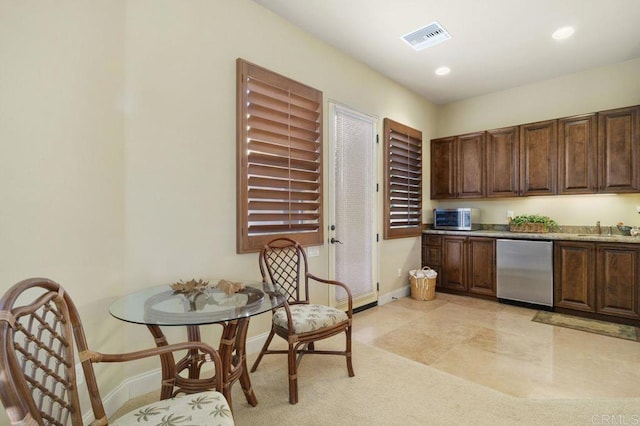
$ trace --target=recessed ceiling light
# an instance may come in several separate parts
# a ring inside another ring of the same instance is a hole
[[[445,66],[443,66],[436,69],[435,72],[436,75],[443,76],[449,74],[451,71],[451,69]]]
[[[568,26],[567,27],[563,27],[555,31],[552,35],[553,39],[560,40],[565,39],[573,35],[575,31],[576,30],[572,27]]]

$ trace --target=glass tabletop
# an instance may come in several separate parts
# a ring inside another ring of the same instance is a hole
[[[245,288],[235,293],[227,294],[216,286],[219,280],[212,280],[205,288],[191,293],[184,293],[173,290],[170,285],[161,285],[145,288],[117,299],[109,308],[111,315],[121,320],[138,324],[168,326],[209,324],[240,319],[263,313],[284,304],[284,296],[271,284],[258,281],[243,281]]]

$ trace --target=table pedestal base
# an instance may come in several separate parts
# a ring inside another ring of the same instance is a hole
[[[239,380],[247,401],[251,406],[256,406],[258,402],[252,389],[246,362],[246,338],[249,322],[249,317],[231,321],[219,323],[223,328],[218,351],[222,361],[222,372],[215,372],[223,375],[223,387],[222,392],[232,410],[231,388],[234,382]],[[172,353],[160,355],[161,360],[162,374],[161,399],[170,398],[180,393],[195,393],[213,389],[214,385],[211,379],[200,379],[201,366],[207,361],[202,353],[196,350],[189,350],[186,356],[176,363]],[[168,344],[166,337],[158,325],[146,325],[155,339],[156,346],[163,346]],[[188,341],[201,341],[199,325],[187,326]],[[187,378],[181,375],[182,371],[187,371]]]

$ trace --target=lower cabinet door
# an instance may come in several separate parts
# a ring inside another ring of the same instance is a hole
[[[595,289],[595,244],[587,242],[568,242],[562,241],[554,243],[554,306],[588,312],[595,312],[596,308],[595,301],[596,296]]]
[[[496,258],[495,260],[496,244],[494,238],[469,237],[467,248],[468,268],[468,291],[472,293],[494,296],[496,295]]]
[[[442,267],[441,265],[442,278],[439,283],[441,287],[455,290],[466,291],[466,275],[465,252],[465,243],[466,237],[445,236],[442,241]]]
[[[597,251],[597,304],[596,311],[601,314],[636,319],[640,319],[638,265],[640,248],[635,245],[614,244],[608,245],[599,243]]]

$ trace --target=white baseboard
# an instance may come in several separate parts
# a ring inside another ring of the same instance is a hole
[[[114,389],[102,398],[103,405],[108,418],[112,415],[129,400],[149,392],[159,389],[159,384],[161,381],[161,370],[157,368],[126,379],[122,382]],[[92,411],[90,410],[84,414],[83,419],[84,424],[89,424],[94,420]]]
[[[410,286],[408,285],[383,295],[379,295],[378,300],[378,305],[383,305],[397,299],[404,297],[408,297],[410,294]]]

